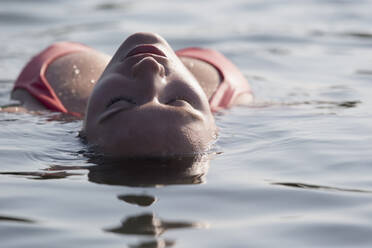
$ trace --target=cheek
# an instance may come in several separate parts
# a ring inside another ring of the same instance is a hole
[[[110,101],[114,97],[120,96],[122,92],[129,93],[135,90],[130,87],[128,87],[129,83],[129,79],[119,74],[113,73],[107,76],[103,76],[97,83],[90,97],[88,102],[87,113],[93,116],[97,115],[105,110],[106,106]]]

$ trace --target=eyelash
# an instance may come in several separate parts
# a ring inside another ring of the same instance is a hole
[[[132,104],[136,104],[136,102],[131,99],[121,96],[119,96],[111,98],[109,102],[106,104],[106,108],[110,107],[110,106],[119,101],[123,100],[127,102]]]
[[[182,100],[187,101],[184,97],[176,96],[178,97],[173,98],[166,103],[167,104],[169,104],[173,102],[178,100]]]

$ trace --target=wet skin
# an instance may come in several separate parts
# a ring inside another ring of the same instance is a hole
[[[185,155],[205,152],[216,137],[216,128],[207,97],[197,81],[177,56],[167,42],[160,36],[150,33],[137,33],[127,38],[119,48],[109,63],[95,87],[89,100],[82,133],[86,138],[87,142],[98,151],[110,157],[164,156],[177,155]]]

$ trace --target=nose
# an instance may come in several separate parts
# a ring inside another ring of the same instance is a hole
[[[163,65],[158,62],[152,57],[149,56],[142,59],[132,67],[132,74],[134,78],[143,78],[151,76],[158,75],[161,77],[165,77],[165,69]]]
[[[143,98],[144,103],[152,101],[159,103],[158,98],[159,98],[159,94],[164,87],[166,83],[165,73],[165,69],[163,65],[155,60],[154,58],[149,56],[144,58],[132,67],[132,73],[133,77],[137,82],[138,85],[141,90],[141,94]]]

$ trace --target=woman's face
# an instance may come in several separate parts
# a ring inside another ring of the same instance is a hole
[[[214,120],[209,107],[208,99],[196,80],[185,67],[169,45],[162,37],[151,33],[136,33],[125,40],[108,65],[96,85],[90,98],[84,123],[83,131],[89,144],[94,146],[100,152],[108,156],[117,157],[187,155],[206,151],[215,138],[216,130]]]

